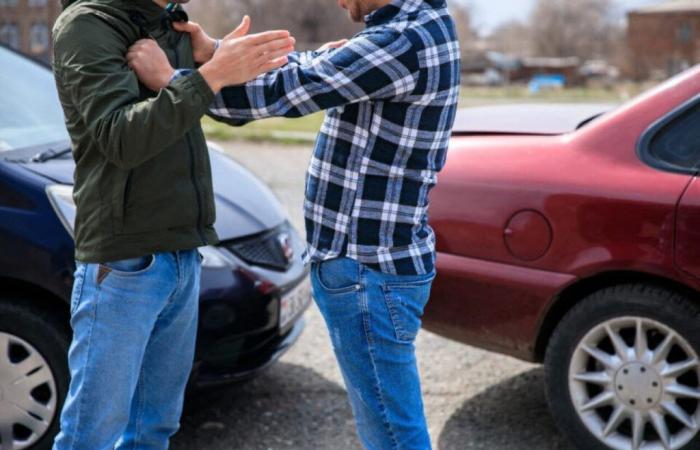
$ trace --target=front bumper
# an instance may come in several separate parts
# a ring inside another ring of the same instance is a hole
[[[255,356],[248,358],[233,370],[217,370],[199,361],[195,363],[190,381],[190,389],[193,390],[214,387],[244,381],[253,378],[276,362],[294,345],[301,335],[305,327],[305,320],[301,318],[295,322],[290,330],[284,335],[271,340],[265,344]]]
[[[301,256],[305,249],[304,241],[294,232],[293,241],[296,256],[286,270],[274,270],[247,264],[223,247],[219,248],[231,265],[225,267],[202,270],[200,301],[200,314],[194,370],[190,382],[192,388],[212,386],[244,380],[253,376],[268,367],[281,357],[297,340],[304,328],[303,313],[311,302],[311,296],[303,309],[295,308],[296,313],[283,329],[280,327],[282,298],[293,292],[304,283],[308,283],[309,268],[304,264]]]

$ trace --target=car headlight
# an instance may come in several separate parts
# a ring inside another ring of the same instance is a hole
[[[198,249],[203,258],[202,263],[202,268],[213,269],[220,269],[230,267],[234,266],[233,265],[229,257],[225,254],[219,249],[215,247],[211,246],[205,246]]]
[[[62,185],[51,185],[46,188],[46,190],[49,200],[59,218],[64,226],[71,236],[74,236],[75,221],[76,215],[76,206],[73,197],[73,190],[72,186]]]

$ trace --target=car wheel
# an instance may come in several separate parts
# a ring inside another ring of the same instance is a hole
[[[69,374],[67,363],[67,354],[70,341],[70,331],[67,324],[25,300],[0,300],[0,450],[36,449],[50,449],[59,427],[59,413],[68,388]]]
[[[635,450],[700,449],[700,348],[700,307],[687,296],[659,288],[640,285],[626,285],[602,290],[583,300],[566,315],[552,335],[545,357],[545,372],[547,399],[555,422],[578,448],[589,450],[600,449]]]

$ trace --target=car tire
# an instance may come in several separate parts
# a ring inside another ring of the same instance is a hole
[[[46,309],[23,298],[0,299],[0,338],[5,338],[11,344],[7,346],[7,354],[0,354],[0,358],[8,358],[2,363],[12,362],[13,357],[18,368],[23,361],[27,361],[26,367],[31,367],[29,374],[36,374],[35,378],[27,378],[27,385],[34,383],[41,383],[44,378],[53,380],[53,390],[50,382],[36,385],[31,391],[32,398],[47,406],[42,412],[47,411],[44,422],[49,424],[43,431],[40,438],[30,438],[20,448],[24,447],[30,440],[34,440],[28,448],[35,450],[47,450],[51,448],[56,434],[58,433],[60,412],[69,387],[69,372],[67,358],[71,337],[71,332],[65,315]],[[22,436],[28,431],[20,430],[20,438],[27,439]]]
[[[556,328],[549,342],[545,357],[546,396],[554,421],[576,448],[588,450],[635,449],[644,445],[659,444],[643,448],[663,448],[664,426],[666,442],[672,450],[700,448],[700,434],[690,426],[700,424],[700,397],[688,398],[686,393],[700,394],[700,365],[692,362],[700,353],[700,306],[687,295],[657,287],[633,284],[603,289],[585,298],[568,312]],[[678,385],[691,389],[678,395]],[[676,373],[685,363],[687,370]]]

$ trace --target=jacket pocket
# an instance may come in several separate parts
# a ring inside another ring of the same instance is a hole
[[[406,343],[410,343],[414,341],[421,327],[422,323],[421,319],[430,295],[433,277],[423,280],[412,282],[392,284],[387,284],[382,287],[387,308],[391,317],[397,340]]]

